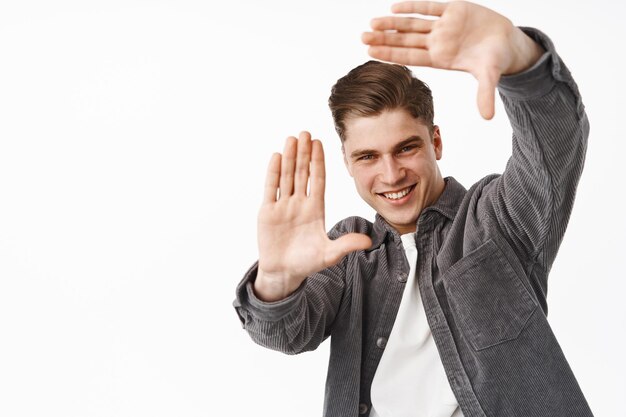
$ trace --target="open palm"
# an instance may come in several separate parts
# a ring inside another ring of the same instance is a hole
[[[285,297],[297,289],[307,276],[337,263],[344,256],[351,251],[368,248],[372,244],[368,236],[354,233],[347,234],[335,240],[329,239],[326,233],[324,217],[325,168],[323,150],[320,140],[311,141],[309,132],[301,132],[299,139],[292,137],[287,139],[283,154],[274,154],[268,167],[263,204],[259,212],[258,222],[259,269],[255,283],[256,295],[266,301],[275,301]]]
[[[482,116],[487,119],[493,118],[495,90],[501,75],[518,72],[530,66],[542,54],[540,47],[513,25],[509,19],[491,10],[469,2],[457,1],[449,3],[422,1],[412,1],[395,4],[391,11],[396,14],[418,14],[437,17],[437,19],[402,16],[392,16],[373,19],[371,25],[373,32],[363,33],[362,41],[370,46],[369,53],[374,58],[406,65],[419,66],[426,66],[443,69],[464,71],[472,74],[479,81],[478,106]]]

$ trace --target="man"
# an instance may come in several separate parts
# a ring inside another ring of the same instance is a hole
[[[373,32],[362,35],[374,58],[405,64],[466,71],[478,78],[478,109],[487,120],[494,114],[494,92],[497,85],[513,127],[513,153],[502,176],[487,176],[467,190],[452,178],[443,178],[436,163],[442,156],[441,129],[434,124],[430,90],[404,67],[372,61],[356,68],[335,84],[329,101],[337,131],[342,141],[345,163],[360,196],[377,211],[375,224],[356,217],[343,220],[326,235],[324,223],[324,157],[321,143],[306,132],[288,139],[283,153],[273,155],[268,169],[264,201],[258,217],[259,258],[238,287],[235,306],[245,328],[258,344],[292,354],[314,349],[330,335],[331,351],[324,408],[325,416],[591,416],[591,411],[546,320],[547,277],[568,221],[585,156],[588,124],[578,89],[549,39],[538,30],[515,28],[509,20],[488,9],[469,3],[404,2],[393,6],[393,12],[438,16],[436,20],[399,16],[372,20]]]

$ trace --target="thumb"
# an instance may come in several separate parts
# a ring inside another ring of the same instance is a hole
[[[487,120],[492,119],[495,113],[495,91],[499,78],[497,71],[489,71],[487,70],[482,73],[477,75],[478,84],[477,103],[479,111],[482,117]]]
[[[331,241],[326,251],[325,259],[328,266],[334,265],[349,253],[354,251],[367,249],[372,246],[372,242],[368,235],[358,233],[350,233]]]

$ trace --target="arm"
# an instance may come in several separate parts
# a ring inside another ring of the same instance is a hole
[[[257,297],[253,288],[258,269],[258,262],[252,266],[238,286],[234,305],[244,328],[255,342],[263,346],[289,354],[295,354],[314,349],[330,335],[333,323],[342,305],[346,289],[346,271],[350,256],[345,256],[339,263],[312,274],[291,294],[277,302],[266,302]],[[332,239],[336,239],[346,234],[351,227],[344,227],[346,221],[341,221],[327,235]]]
[[[331,326],[339,309],[343,294],[345,282],[344,278],[346,258],[338,264],[312,275],[294,292],[285,298],[275,302],[264,302],[255,295],[253,288],[258,269],[258,263],[252,266],[238,286],[234,305],[244,328],[255,342],[262,346],[288,354],[295,354],[316,349],[330,333]]]
[[[569,71],[557,54],[551,41],[543,33],[526,27],[525,32],[543,46],[547,52],[533,67],[523,73],[501,78],[498,88],[513,129],[512,155],[502,176],[488,186],[487,193],[488,198],[483,202],[485,209],[493,213],[502,230],[518,253],[540,270],[538,275],[545,279],[555,257],[571,213],[577,186],[583,168],[589,132],[589,124],[578,89]]]
[[[494,88],[498,86],[513,129],[513,152],[503,175],[483,189],[481,201],[483,217],[494,219],[519,256],[530,264],[540,266],[537,272],[542,287],[563,235],[571,210],[576,188],[583,164],[589,127],[578,90],[569,72],[556,53],[552,44],[546,36],[535,30],[517,28],[506,18],[490,10],[468,2],[437,3],[433,2],[407,2],[394,5],[392,10],[397,13],[416,13],[438,16],[437,20],[395,16],[372,20],[373,32],[363,34],[363,41],[371,45],[370,54],[374,57],[401,63],[470,72],[479,80],[478,106],[485,119],[493,116]]]

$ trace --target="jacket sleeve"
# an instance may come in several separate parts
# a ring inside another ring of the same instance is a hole
[[[237,287],[235,300],[233,304],[245,330],[256,343],[265,347],[288,354],[295,354],[316,349],[330,334],[330,328],[339,309],[345,288],[346,255],[338,264],[307,277],[300,287],[285,299],[275,302],[263,302],[256,297],[253,290],[253,283],[257,273],[258,262],[251,267]],[[336,227],[328,233],[332,239],[340,235]]]
[[[577,186],[583,168],[589,132],[589,124],[577,86],[548,37],[536,29],[522,28],[524,32],[545,48],[546,52],[534,66],[523,73],[502,77],[498,86],[499,91],[512,127],[512,154],[502,175],[488,184],[483,191],[482,212],[491,215],[489,221],[496,221],[499,228],[524,264],[542,270],[536,276],[545,281],[562,239],[571,213]],[[538,282],[545,289],[547,282]]]

